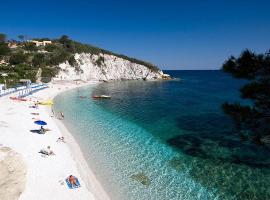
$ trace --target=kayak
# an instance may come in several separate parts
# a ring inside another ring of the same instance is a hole
[[[95,99],[110,99],[111,97],[112,96],[104,95],[96,95],[92,97]]]
[[[15,97],[10,97],[10,99],[14,100],[23,101],[27,101],[27,99]]]

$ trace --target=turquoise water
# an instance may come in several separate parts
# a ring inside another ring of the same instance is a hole
[[[146,82],[142,81],[129,81],[99,84],[99,85],[72,90],[57,96],[55,100],[55,111],[65,111],[65,123],[79,143],[88,162],[105,189],[113,199],[189,199],[270,199],[270,161],[269,156],[270,150],[265,147],[258,147],[247,142],[242,142],[236,134],[231,121],[221,110],[221,104],[227,101],[241,101],[238,90],[244,81],[235,80],[219,71],[169,71],[174,77],[179,77],[183,80]],[[111,94],[112,100],[94,100],[90,98],[93,94]],[[78,96],[86,96],[87,98],[81,100]]]

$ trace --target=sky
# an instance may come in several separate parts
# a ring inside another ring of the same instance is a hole
[[[224,61],[231,55],[238,56],[246,47],[258,53],[265,53],[270,47],[270,0],[264,0],[184,0],[143,0],[132,1],[116,0],[24,0],[9,0],[0,2],[0,32],[5,33],[11,38],[16,39],[21,34],[31,37],[42,37],[57,38],[64,34],[75,40],[97,46],[111,51],[151,62],[163,69],[220,69]]]

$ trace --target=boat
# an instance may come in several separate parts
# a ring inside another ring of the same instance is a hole
[[[52,106],[53,104],[53,100],[50,100],[49,98],[49,100],[41,102],[40,102],[37,104],[43,105]]]
[[[14,100],[23,101],[27,101],[27,99],[16,97],[10,97],[10,99]]]
[[[93,98],[96,99],[109,99],[112,97],[108,95],[94,95]]]

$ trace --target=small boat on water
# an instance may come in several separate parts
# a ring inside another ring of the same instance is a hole
[[[108,95],[95,95],[94,94],[93,99],[109,99],[112,97]]]

